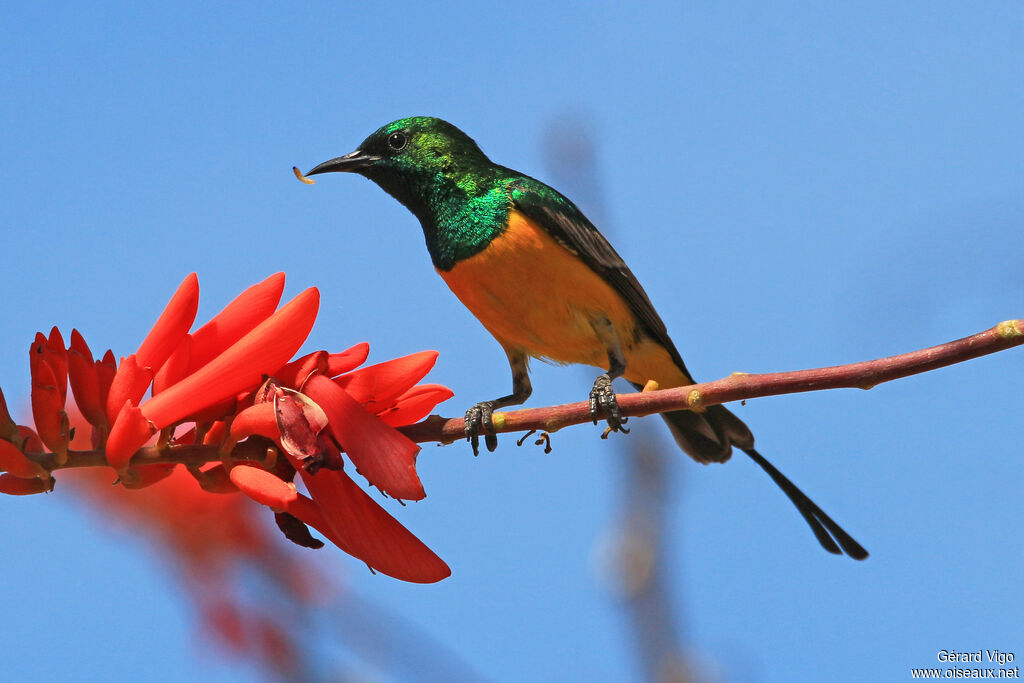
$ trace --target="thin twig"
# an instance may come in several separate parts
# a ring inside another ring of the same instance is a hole
[[[900,355],[839,366],[788,372],[757,374],[738,373],[716,381],[676,388],[618,395],[617,399],[622,415],[632,417],[683,409],[700,411],[711,405],[751,398],[839,388],[869,389],[881,383],[947,366],[1024,344],[1024,319],[1004,321],[988,330],[948,343]],[[494,413],[493,420],[495,431],[501,433],[535,430],[554,432],[564,427],[592,421],[588,401],[555,406]],[[132,466],[160,463],[200,464],[221,459],[216,447],[204,445],[181,445],[166,449],[143,447],[133,457]],[[451,443],[464,437],[464,418],[447,419],[435,415],[419,423],[399,428],[406,436],[417,442]],[[103,451],[69,451],[67,462],[61,467],[57,467],[53,453],[33,454],[29,456],[48,469],[106,465]],[[234,459],[245,459],[247,454],[235,452]],[[250,459],[259,460],[264,453],[258,453]]]
[[[944,344],[895,356],[838,366],[807,370],[759,374],[737,373],[720,380],[682,387],[616,396],[623,416],[641,416],[681,409],[702,410],[711,405],[750,398],[840,388],[870,389],[881,383],[947,366],[1024,344],[1024,320],[1009,320],[977,334]],[[497,432],[510,432],[537,429],[553,432],[563,427],[592,421],[588,401],[556,406],[495,413],[493,422]],[[433,417],[423,422],[401,428],[404,433],[416,442],[438,441],[451,442],[463,437],[464,421],[460,417],[446,420]]]

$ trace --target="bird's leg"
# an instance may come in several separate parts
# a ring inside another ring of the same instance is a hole
[[[622,418],[612,386],[613,380],[623,375],[626,368],[626,361],[617,332],[606,316],[592,316],[590,322],[597,336],[604,344],[608,353],[609,371],[597,377],[591,390],[589,400],[590,410],[595,426],[603,415],[611,431],[622,431],[627,434],[629,430],[623,427],[629,418]]]
[[[528,373],[528,357],[522,351],[506,349],[513,379],[513,392],[509,395],[496,399],[478,403],[465,412],[465,433],[472,446],[474,456],[479,454],[479,436],[482,430],[485,436],[485,444],[488,450],[492,452],[497,448],[497,440],[492,421],[493,411],[500,408],[524,403],[533,392]]]

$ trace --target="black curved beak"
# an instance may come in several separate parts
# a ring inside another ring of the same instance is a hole
[[[379,159],[379,157],[363,153],[360,149],[345,155],[324,162],[316,166],[304,175],[308,176],[330,172],[356,172],[366,168]]]

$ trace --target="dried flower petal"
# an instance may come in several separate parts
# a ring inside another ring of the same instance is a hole
[[[277,511],[274,514],[276,526],[288,540],[297,545],[312,549],[319,549],[325,546],[323,541],[314,537],[311,532],[308,526],[296,517],[287,512]]]
[[[273,404],[277,426],[280,434],[280,444],[286,452],[305,462],[310,458],[314,458],[315,467],[321,466],[329,459],[322,446],[319,437],[328,423],[327,415],[322,408],[305,395],[290,389],[274,386]],[[340,457],[336,459],[340,463]]]

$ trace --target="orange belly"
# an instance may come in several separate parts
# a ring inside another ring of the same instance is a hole
[[[521,350],[529,355],[561,363],[579,363],[608,369],[608,352],[589,321],[595,316],[605,316],[615,328],[627,360],[626,379],[641,384],[653,378],[664,387],[684,385],[688,381],[662,347],[638,331],[637,321],[628,305],[616,291],[583,262],[522,214],[512,210],[506,231],[481,252],[456,264],[450,271],[437,271],[458,298],[505,348]]]

